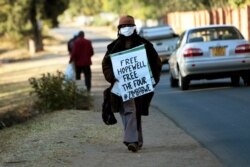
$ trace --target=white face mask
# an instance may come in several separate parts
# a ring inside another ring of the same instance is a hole
[[[119,34],[123,35],[127,37],[133,34],[135,30],[136,27],[134,26],[132,27],[126,27],[120,28]]]

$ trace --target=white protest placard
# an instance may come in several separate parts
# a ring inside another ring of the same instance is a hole
[[[119,89],[119,93],[123,100],[124,101],[135,98],[153,91],[153,86],[150,71],[146,54],[146,51],[144,45],[139,46],[131,49],[116,53],[110,55],[113,68],[113,71],[116,78],[118,80],[116,89],[113,93],[118,91]]]

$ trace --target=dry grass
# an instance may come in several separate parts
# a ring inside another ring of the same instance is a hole
[[[29,93],[31,89],[27,82],[22,82],[18,83],[6,84],[1,85],[0,96],[1,99],[0,104],[0,113],[6,112],[5,111],[5,110],[9,110],[14,107],[27,103],[25,102],[30,100],[30,98],[31,98]]]
[[[1,85],[0,94],[0,128],[11,126],[11,125],[22,122],[26,120],[33,115],[34,111],[32,109],[32,102],[33,97],[30,96],[30,91],[31,89],[28,83],[29,82],[19,82],[15,83],[10,83],[0,84]]]

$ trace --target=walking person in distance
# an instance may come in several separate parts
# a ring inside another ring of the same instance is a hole
[[[81,79],[81,75],[82,73],[84,74],[85,82],[86,87],[88,92],[92,91],[91,90],[91,67],[90,67],[92,64],[91,58],[94,54],[94,52],[91,41],[85,38],[84,37],[84,32],[82,31],[80,31],[77,39],[75,40],[72,52],[71,53],[70,61],[68,62],[74,62],[76,75],[76,80],[80,80]]]

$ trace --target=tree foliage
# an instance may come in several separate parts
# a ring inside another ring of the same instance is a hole
[[[15,37],[15,34],[20,34],[18,35],[26,34],[24,33],[30,31],[35,28],[32,26],[36,26],[32,23],[32,19],[39,20],[43,20],[50,23],[51,26],[54,27],[58,25],[57,17],[61,14],[68,8],[69,0],[1,0],[0,5],[0,35],[6,35],[10,36]]]
[[[247,5],[249,5],[250,4],[250,0],[228,0],[229,4],[234,7],[241,7]]]
[[[69,0],[40,0],[41,5],[40,9],[41,19],[47,20],[51,22],[52,27],[57,27],[59,23],[57,17],[62,14],[69,6]]]
[[[250,0],[156,0],[158,1],[152,0],[136,0],[138,1],[130,0],[125,0],[127,1],[121,0],[75,0],[70,2],[70,10],[74,15],[79,14],[88,15],[93,15],[97,14],[101,12],[111,12],[115,13],[119,15],[125,14],[129,14],[141,19],[159,19],[163,17],[166,13],[171,12],[179,11],[202,10],[209,10],[215,8],[230,6],[240,7],[250,3]]]
[[[17,37],[18,35],[23,33],[26,27],[26,24],[28,20],[28,13],[22,11],[27,11],[28,7],[28,0],[17,1],[5,0],[0,4],[1,9],[0,12],[0,33],[1,35],[8,34],[6,35]]]

